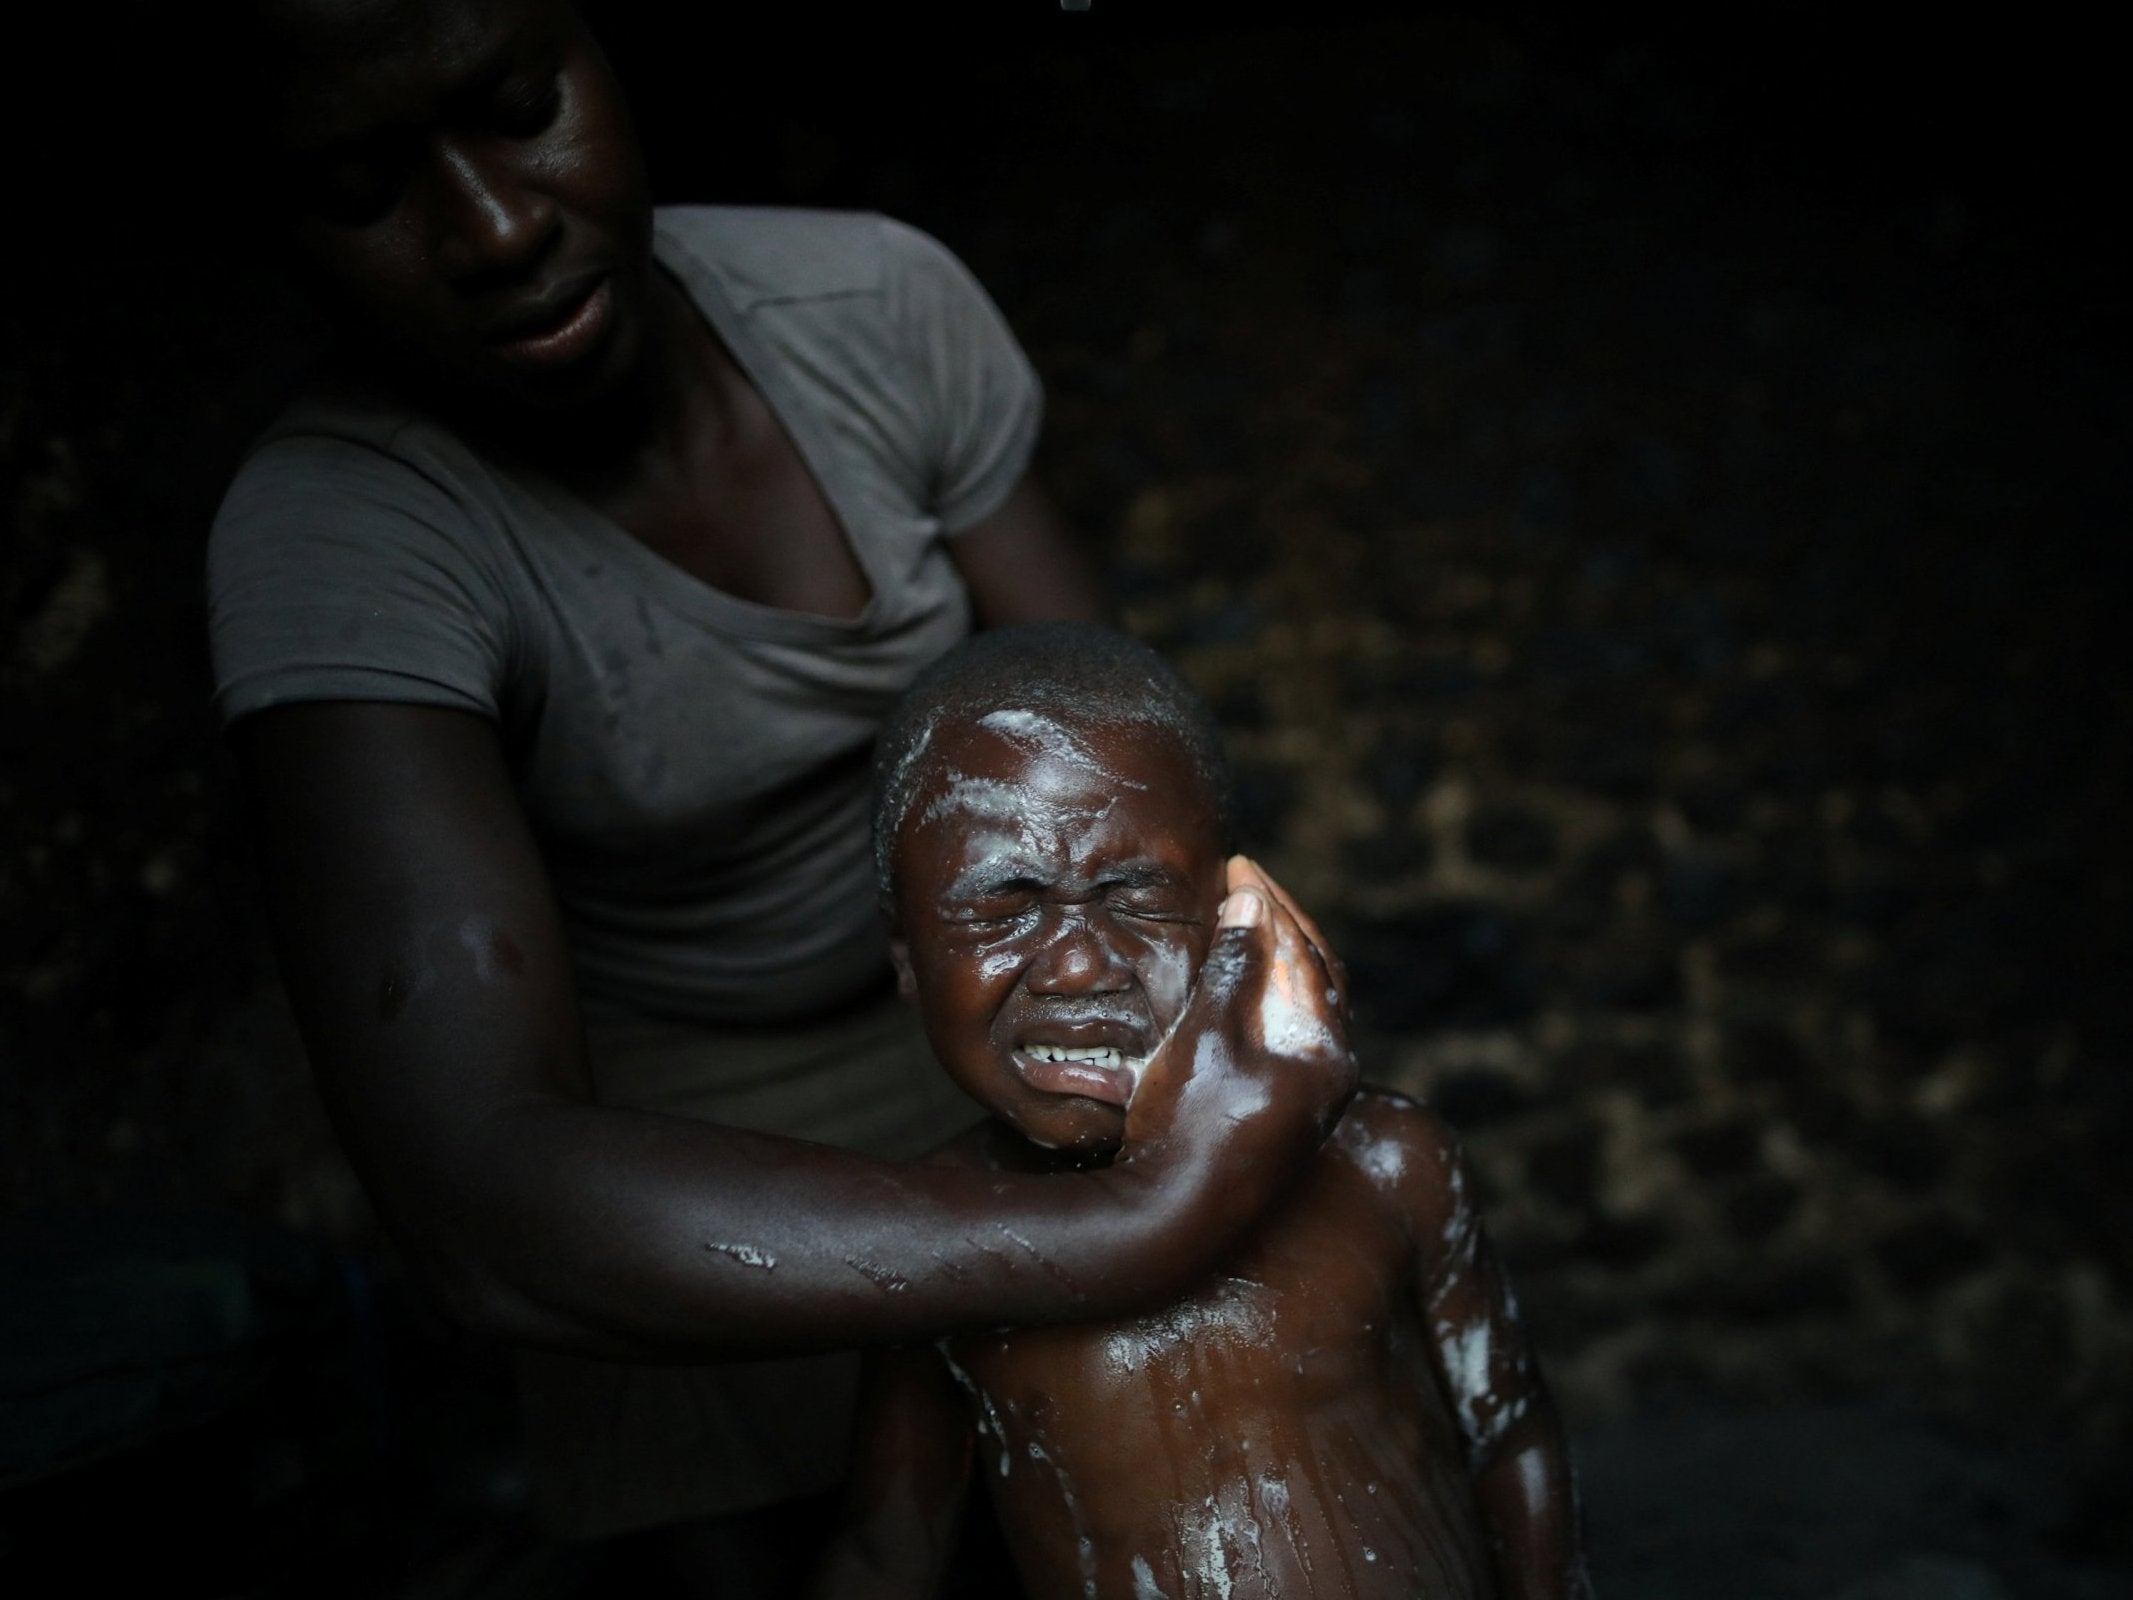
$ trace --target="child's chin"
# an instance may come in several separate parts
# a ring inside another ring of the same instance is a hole
[[[1122,1145],[1121,1118],[1113,1117],[1111,1127],[1061,1127],[1056,1122],[1042,1126],[1019,1126],[1016,1131],[1031,1144],[1047,1152],[1085,1165],[1107,1162]]]

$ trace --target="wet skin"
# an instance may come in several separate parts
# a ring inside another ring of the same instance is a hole
[[[1177,1021],[1210,944],[1226,882],[1219,823],[1188,763],[1165,741],[1114,733],[1078,734],[1049,719],[1023,714],[937,729],[925,754],[938,779],[916,796],[898,844],[896,956],[904,992],[925,997],[922,1013],[937,1059],[972,1099],[1041,1148],[1093,1156],[1117,1149],[1138,1072]]]
[[[468,713],[423,706],[331,702],[278,707],[247,717],[232,734],[253,797],[282,967],[325,1102],[375,1205],[409,1262],[464,1323],[502,1338],[630,1359],[699,1361],[923,1338],[960,1328],[1113,1313],[1168,1297],[1205,1270],[1306,1160],[1354,1086],[1346,1060],[1298,1060],[1264,1048],[1252,1027],[1260,991],[1305,937],[1265,884],[1240,872],[1236,926],[1216,935],[1169,1054],[1148,1073],[1119,1157],[1101,1172],[1003,1175],[886,1165],[840,1150],[595,1104],[567,943],[539,847],[495,725]],[[775,608],[849,616],[867,601],[842,533],[760,397],[643,253],[641,163],[609,81],[572,13],[548,0],[276,0],[264,5],[271,79],[289,89],[262,135],[298,245],[388,381],[503,452],[538,458],[640,539],[701,580]],[[981,625],[1095,614],[1094,584],[1042,495],[1026,484],[949,546]],[[586,336],[500,351],[489,318],[611,267],[612,317]],[[350,147],[413,153],[383,200],[301,214],[313,184]],[[1003,1223],[1030,1247],[1001,1253]]]
[[[990,1492],[1032,1600],[1205,1596],[1569,1597],[1584,1593],[1565,1440],[1505,1284],[1492,1259],[1449,1133],[1430,1112],[1398,1096],[1366,1090],[1293,1189],[1214,1275],[1160,1311],[1066,1326],[972,1334],[880,1358],[873,1372],[848,1518],[817,1592],[837,1596],[929,1594],[971,1474]],[[939,771],[902,832],[897,881],[904,969],[947,1070],[995,1119],[935,1157],[947,1166],[1010,1174],[1103,1160],[1127,1121],[1103,1081],[1082,1084],[1033,1068],[1030,1046],[1099,997],[1120,1015],[1107,1037],[1133,1048],[1175,1016],[1170,960],[1194,952],[1217,855],[1203,798],[1177,751],[1150,732],[1075,726],[1065,757],[969,725],[936,732],[930,751]]]
[[[1478,1501],[1425,1300],[1448,1283],[1442,1243],[1446,1141],[1419,1107],[1365,1090],[1301,1185],[1219,1274],[1173,1305],[1137,1319],[949,1340],[941,1350],[976,1426],[975,1472],[996,1505],[1032,1597],[1136,1594],[1137,1571],[1166,1595],[1472,1597],[1494,1593]],[[1483,1312],[1492,1331],[1491,1409],[1537,1401],[1537,1384],[1505,1307]],[[1460,1285],[1464,1298],[1486,1306],[1488,1285]]]

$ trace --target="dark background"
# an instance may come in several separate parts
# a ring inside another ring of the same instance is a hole
[[[2129,503],[2123,186],[2102,39],[2011,13],[1986,32],[1795,7],[1722,18],[1301,5],[915,3],[756,15],[615,2],[595,11],[635,100],[661,197],[879,207],[929,227],[965,256],[1011,317],[1049,385],[1043,474],[1099,552],[1122,613],[1215,699],[1239,762],[1249,842],[1328,924],[1355,972],[1366,1071],[1431,1095],[1463,1130],[1583,1452],[1604,1594],[2079,1596],[2125,1592],[2133,1373],[2126,976],[2128,625],[2115,570]],[[315,341],[310,318],[229,223],[242,191],[208,139],[213,97],[145,5],[71,18],[17,65],[47,91],[14,102],[18,183],[1,328],[0,842],[0,1564],[56,1552],[85,1571],[152,1569],[173,1593],[564,1594],[577,1569],[521,1534],[508,1416],[494,1361],[407,1296],[311,1100],[265,947],[242,814],[208,710],[198,565],[219,488]]]

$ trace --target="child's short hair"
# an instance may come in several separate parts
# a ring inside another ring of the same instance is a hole
[[[979,632],[922,671],[892,710],[875,746],[872,826],[879,888],[885,903],[892,890],[895,840],[916,792],[933,732],[944,722],[974,720],[999,711],[1027,710],[1081,723],[1144,725],[1174,737],[1187,756],[1226,837],[1230,829],[1230,784],[1218,727],[1205,700],[1155,650],[1116,630],[1092,624],[1048,621]]]

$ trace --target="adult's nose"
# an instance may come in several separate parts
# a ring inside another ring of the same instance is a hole
[[[518,276],[540,257],[558,222],[557,206],[541,185],[531,182],[497,141],[468,139],[443,141],[435,152],[435,179],[439,200],[435,245],[439,265],[456,281]]]
[[[1133,971],[1112,947],[1098,918],[1093,918],[1085,908],[1067,907],[1052,912],[1042,947],[1027,969],[1027,986],[1036,993],[1067,995],[1118,992],[1132,985]]]

